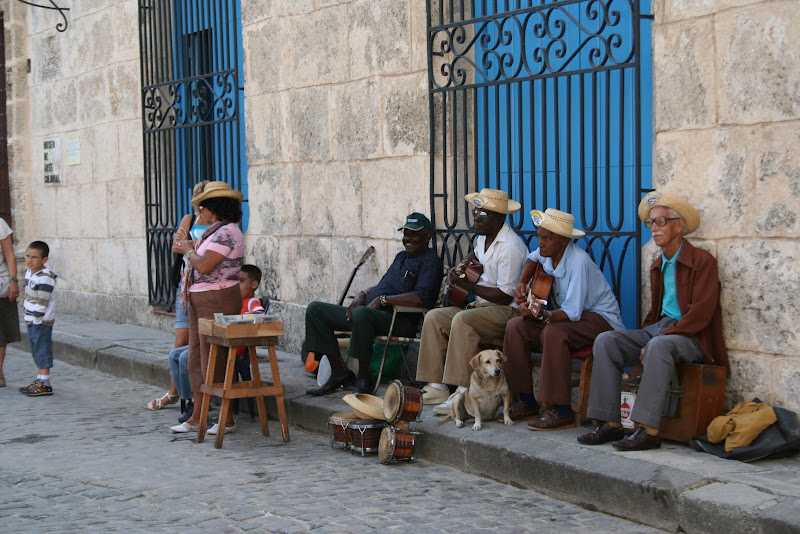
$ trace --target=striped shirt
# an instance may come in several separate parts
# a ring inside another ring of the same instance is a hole
[[[39,272],[32,272],[29,268],[26,272],[25,277],[25,283],[26,287],[24,305],[24,319],[27,324],[43,324],[48,326],[52,326],[54,322],[54,306],[55,302],[54,295],[55,285],[57,276],[49,267],[45,266]]]

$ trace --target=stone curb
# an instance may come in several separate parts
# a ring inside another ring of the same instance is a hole
[[[550,432],[529,432],[524,421],[499,432],[501,424],[489,421],[481,432],[473,432],[468,424],[459,430],[451,421],[441,426],[426,405],[418,423],[412,423],[412,429],[421,433],[416,440],[415,457],[453,467],[468,473],[538,492],[594,510],[672,532],[762,532],[779,533],[800,532],[800,500],[794,496],[769,493],[762,488],[716,480],[690,469],[681,469],[649,461],[651,453],[615,453],[607,447],[586,447],[578,444],[573,437],[587,430],[581,428]],[[144,344],[133,339],[106,339],[81,334],[78,329],[66,328],[70,331],[54,330],[54,356],[63,362],[166,388],[169,384],[166,354],[171,347],[169,334],[150,330],[156,343]],[[278,352],[282,382],[286,389],[285,401],[291,426],[326,435],[328,418],[334,412],[351,410],[338,394],[318,398],[306,396],[303,391],[312,385],[296,356]],[[267,403],[272,432],[277,431],[275,399],[270,396]],[[23,339],[14,347],[30,351],[27,335],[23,327]],[[261,363],[262,376],[270,377],[269,365]],[[402,463],[388,465],[387,469],[402,467]],[[267,356],[259,349],[260,361]]]

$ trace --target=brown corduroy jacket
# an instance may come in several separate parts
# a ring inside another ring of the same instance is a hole
[[[723,337],[720,298],[720,285],[716,259],[708,252],[695,247],[685,238],[675,268],[677,296],[682,318],[662,333],[662,335],[681,335],[694,338],[699,342],[704,364],[723,366],[730,372],[727,351]],[[643,326],[648,326],[660,320],[663,294],[662,260],[660,256],[650,265],[651,308],[644,320]]]

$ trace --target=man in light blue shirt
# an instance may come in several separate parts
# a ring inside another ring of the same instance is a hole
[[[548,209],[543,213],[534,209],[531,213],[537,231],[539,247],[530,254],[525,262],[514,296],[520,310],[520,317],[513,319],[507,324],[504,341],[504,352],[508,359],[504,367],[510,390],[520,395],[520,402],[512,406],[511,420],[523,420],[539,415],[537,399],[544,404],[544,412],[541,418],[528,424],[530,430],[553,430],[574,426],[575,415],[570,406],[571,390],[570,384],[572,363],[571,353],[591,345],[598,334],[614,329],[624,330],[617,301],[605,277],[586,252],[571,241],[575,238],[582,237],[584,232],[574,229],[574,216],[554,209]],[[538,269],[553,277],[552,287],[547,306],[527,298],[528,286]],[[541,350],[543,355],[537,397],[533,397],[530,355],[533,350]]]

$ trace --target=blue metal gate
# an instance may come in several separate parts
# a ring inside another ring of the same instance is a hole
[[[150,304],[170,307],[175,296],[170,279],[171,237],[182,216],[191,212],[190,198],[193,185],[202,180],[223,180],[244,193],[242,225],[245,231],[249,215],[243,112],[244,86],[240,0],[140,0],[140,30],[147,237]]]
[[[578,243],[589,251],[611,283],[621,303],[626,326],[633,327],[639,323],[641,225],[636,216],[636,206],[643,192],[651,188],[652,104],[651,94],[650,15],[641,12],[650,3],[636,0],[579,0],[565,1],[527,0],[446,2],[429,0],[429,63],[432,145],[432,207],[447,264],[454,264],[470,247],[470,225],[463,193],[485,187],[503,189],[524,206],[509,222],[529,243],[536,235],[528,211],[553,207],[572,213],[587,236]]]

